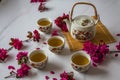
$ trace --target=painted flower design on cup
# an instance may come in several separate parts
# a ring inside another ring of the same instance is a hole
[[[88,70],[90,66],[90,63],[89,66],[86,66],[80,67],[72,63],[71,64],[72,68],[77,71],[80,72],[84,72]]]
[[[61,53],[64,47],[64,44],[63,46],[56,48],[52,47],[54,48],[49,47],[49,50],[54,53],[59,54]]]
[[[37,22],[39,30],[44,33],[49,34],[51,32],[52,26],[52,21],[50,19],[46,18],[42,18],[37,21]]]
[[[37,49],[37,50],[32,51],[29,55],[29,61],[32,67],[36,68],[37,69],[44,69],[48,61],[48,58],[44,51],[42,50]]]
[[[60,36],[53,36],[49,38],[47,42],[48,43],[48,47],[50,51],[56,54],[61,54],[62,50],[63,51],[65,43],[64,42],[64,38]]]
[[[48,59],[47,60],[38,64],[39,63],[31,63],[31,64],[34,68],[41,69],[45,68],[45,67],[47,63]]]

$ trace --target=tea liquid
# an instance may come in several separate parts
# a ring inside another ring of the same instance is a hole
[[[36,53],[34,54],[30,57],[31,61],[38,62],[40,62],[46,58],[46,56],[42,53]]]
[[[42,20],[38,22],[39,25],[44,26],[51,24],[50,23],[50,21],[46,20]]]
[[[89,60],[84,56],[82,55],[77,55],[72,58],[73,63],[77,64],[78,65],[83,65],[88,64]]]
[[[62,43],[63,45],[63,41],[58,38],[53,38],[49,40],[48,43],[50,46],[56,47],[61,45]]]

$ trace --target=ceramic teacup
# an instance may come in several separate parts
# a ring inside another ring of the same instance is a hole
[[[79,72],[84,72],[88,70],[91,65],[91,60],[90,55],[88,55],[86,51],[81,51],[83,50],[75,52],[74,52],[72,56],[71,57],[71,64],[73,69]]]
[[[49,34],[51,32],[52,26],[52,21],[48,18],[42,18],[38,20],[37,23],[40,31],[44,33]]]
[[[50,51],[56,54],[60,54],[62,51],[64,47],[65,41],[64,43],[64,38],[60,36],[53,36],[49,38],[47,42],[48,43],[48,47]]]
[[[29,61],[32,67],[39,69],[42,69],[46,66],[48,59],[47,55],[45,54],[43,50],[35,50],[31,52],[29,56]]]

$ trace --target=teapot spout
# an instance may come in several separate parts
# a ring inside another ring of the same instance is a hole
[[[69,20],[67,19],[62,20],[66,23],[68,31],[72,30],[71,29],[71,24]]]

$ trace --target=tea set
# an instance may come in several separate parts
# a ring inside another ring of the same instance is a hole
[[[96,33],[96,24],[98,23],[99,19],[99,14],[98,16],[96,8],[93,4],[85,2],[78,2],[74,4],[72,8],[70,13],[69,20],[63,20],[65,21],[69,31],[72,37],[77,40],[81,42],[85,42],[93,39]],[[87,52],[80,50],[81,51],[77,51],[72,54],[71,59],[71,65],[73,69],[79,72],[84,72],[88,70],[91,64],[91,60],[89,54],[88,56]],[[43,69],[46,65],[48,61],[48,57],[43,50],[36,50],[32,52],[31,52],[29,56],[29,61],[32,67],[33,66],[35,68],[39,69]],[[64,49],[65,41],[63,37],[59,36],[52,36],[54,37],[50,37],[47,41],[48,49],[53,53],[57,54],[57,55],[62,53],[63,49]],[[75,6],[79,5],[80,4],[88,5],[93,7],[96,19],[93,18],[87,15],[82,15],[76,16],[74,19],[73,17],[73,13]],[[52,26],[52,21],[50,19],[46,18],[42,18],[38,20],[37,23],[40,31],[46,34],[49,34],[51,32]],[[38,54],[42,54],[46,57],[41,61],[39,61],[37,62],[31,59],[34,54],[35,56],[35,54],[39,56]],[[79,64],[76,62],[80,62],[83,61],[84,63],[84,60],[88,61],[84,64]],[[78,57],[81,56],[83,57],[77,59],[77,57]],[[80,60],[82,61],[77,61]]]

